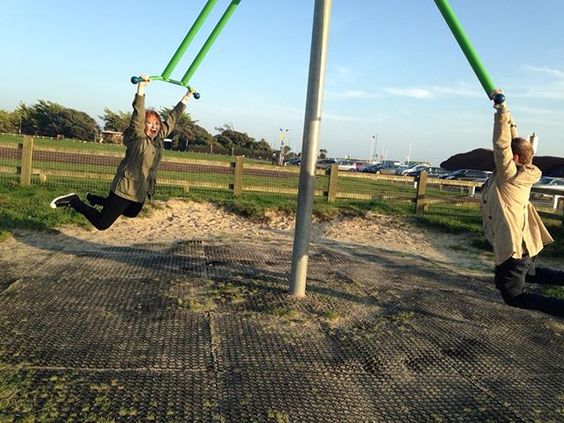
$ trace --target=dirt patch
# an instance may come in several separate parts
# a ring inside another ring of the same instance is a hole
[[[154,202],[148,214],[132,219],[121,217],[109,230],[99,231],[71,226],[63,226],[58,230],[68,237],[76,239],[77,247],[82,242],[96,243],[103,245],[126,246],[149,243],[176,242],[193,239],[246,239],[266,241],[293,240],[295,217],[280,213],[268,212],[264,222],[254,222],[227,211],[213,204],[179,200],[170,200],[165,202]],[[491,273],[491,254],[471,247],[472,234],[452,235],[416,225],[405,218],[370,212],[363,216],[341,216],[330,221],[314,222],[311,241],[318,243],[330,243],[334,249],[340,245],[373,248],[389,251],[469,272]],[[27,243],[47,250],[56,248],[56,237],[48,236],[40,232],[18,231],[18,238],[24,237],[34,242]],[[27,249],[11,250],[13,254],[31,254]],[[18,240],[3,243],[4,247]]]

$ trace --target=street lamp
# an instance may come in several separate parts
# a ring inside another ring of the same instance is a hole
[[[279,165],[283,165],[284,157],[284,141],[289,129],[285,129],[280,128],[280,151],[279,155],[278,162]]]
[[[373,134],[371,138],[371,145],[370,152],[369,161],[371,164],[374,160],[374,155],[376,154],[377,157],[377,134]]]
[[[411,163],[411,159],[412,149],[414,146],[414,144],[412,143],[410,143],[409,148],[409,153],[407,159],[408,159],[407,162],[408,167]]]

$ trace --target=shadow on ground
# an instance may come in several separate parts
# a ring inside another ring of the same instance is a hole
[[[264,242],[241,240],[188,240],[171,244],[145,244],[126,247],[96,244],[57,234],[33,235],[22,233],[0,247],[0,420],[79,421],[241,422],[496,421],[560,421],[564,418],[563,320],[538,313],[511,309],[501,303],[489,280],[449,272],[435,264],[380,250],[328,242],[311,246],[307,298],[295,300],[287,296],[292,244],[280,241]]]

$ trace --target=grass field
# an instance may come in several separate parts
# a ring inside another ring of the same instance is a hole
[[[124,150],[123,146],[79,141],[34,138],[35,150],[46,150],[65,153],[103,154],[94,164],[69,163],[62,161],[34,160],[32,167],[48,173],[46,184],[40,185],[36,174],[32,179],[32,187],[20,187],[15,174],[0,173],[0,238],[13,228],[51,229],[66,223],[85,224],[83,219],[70,211],[55,212],[46,206],[53,197],[72,191],[80,193],[90,190],[105,196],[116,165],[104,162],[104,155],[122,157]],[[216,161],[225,169],[225,163],[234,161],[234,157],[166,151],[162,162],[179,163],[186,167],[185,171],[159,170],[156,199],[162,200],[175,197],[220,203],[225,208],[252,219],[263,219],[267,210],[276,210],[286,213],[294,213],[299,179],[298,169],[293,167],[283,168],[247,159],[243,174],[243,187],[248,190],[265,189],[270,192],[244,192],[240,197],[234,197],[229,187],[234,180],[232,171],[213,171],[220,168],[211,166],[207,172],[205,167]],[[465,192],[468,188],[428,185],[426,195],[432,202],[424,215],[414,216],[415,187],[411,178],[384,179],[346,172],[339,172],[336,192],[353,197],[357,195],[364,196],[363,200],[337,198],[337,202],[329,203],[325,197],[315,197],[314,214],[321,219],[330,219],[340,214],[363,214],[371,210],[411,219],[422,225],[453,233],[470,232],[482,235],[480,213],[477,202]],[[561,211],[543,210],[543,219],[557,241],[546,249],[545,254],[564,258],[564,252]],[[0,135],[0,145],[15,145],[24,139],[19,135]],[[316,180],[317,193],[328,190],[329,176],[319,174]],[[0,156],[0,165],[16,168],[19,164],[17,159]],[[487,247],[487,241],[481,235],[475,244],[480,247]],[[189,190],[174,183],[188,181]],[[199,166],[199,170],[190,170],[189,165]]]

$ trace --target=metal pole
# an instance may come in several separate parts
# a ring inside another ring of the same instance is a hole
[[[298,199],[292,261],[290,288],[290,294],[295,297],[301,297],[305,296],[309,246],[311,231],[312,213],[315,190],[315,171],[319,137],[325,71],[332,0],[316,0],[315,3],[307,94],[302,147],[302,161],[300,170]]]

